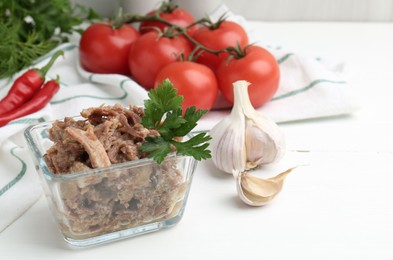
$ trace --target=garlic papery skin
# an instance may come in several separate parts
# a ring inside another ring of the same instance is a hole
[[[213,163],[220,169],[228,173],[232,174],[245,171],[254,168],[258,166],[276,161],[281,158],[285,149],[285,140],[283,132],[274,121],[255,110],[250,101],[248,94],[248,90],[249,82],[242,80],[233,83],[234,93],[234,104],[230,115],[225,118],[215,125],[210,132],[212,139],[210,143]]]
[[[246,167],[246,157],[245,136],[244,132],[245,126],[245,119],[240,110],[236,109],[237,110],[232,110],[231,114],[222,120],[211,129],[209,134],[213,138],[210,142],[210,148],[212,152],[212,160],[216,167],[225,172],[231,174],[234,172],[242,172]]]
[[[236,179],[237,190],[239,198],[245,203],[251,206],[262,206],[268,203],[275,198],[277,194],[281,191],[286,177],[294,168],[291,168],[273,177],[266,179],[259,178],[251,175],[247,172],[243,172],[239,174],[235,177]]]

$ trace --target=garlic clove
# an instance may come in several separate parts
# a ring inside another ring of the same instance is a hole
[[[210,134],[213,138],[210,142],[210,148],[212,151],[212,159],[217,168],[227,173],[232,174],[233,171],[243,171],[246,167],[246,158],[245,137],[244,133],[245,125],[245,120],[238,110],[233,110],[230,115],[226,117],[210,130]],[[236,124],[232,123],[236,121]]]
[[[265,164],[271,163],[280,160],[285,150],[285,140],[283,136],[283,133],[278,127],[272,131],[269,131],[270,126],[272,121],[267,121],[263,123],[250,120],[246,120],[245,140],[247,159],[247,165],[246,170],[254,168],[260,165]]]
[[[237,182],[237,187],[238,195],[242,201],[249,205],[254,206],[261,206],[266,204],[272,200],[282,189],[285,179],[289,173],[291,173],[294,168],[291,168],[273,177],[266,179],[259,178],[251,175],[247,172],[242,172],[236,176]]]

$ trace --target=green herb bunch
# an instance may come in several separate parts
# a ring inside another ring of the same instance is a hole
[[[31,65],[37,58],[47,53],[61,43],[68,41],[69,37],[75,31],[75,26],[81,24],[85,19],[89,20],[100,17],[91,9],[78,5],[72,5],[69,0],[0,0],[0,79],[11,76],[16,72]]]
[[[177,94],[177,89],[173,87],[172,83],[167,79],[157,86],[157,88],[149,91],[149,99],[145,100],[144,104],[145,108],[145,114],[142,120],[142,125],[147,128],[156,129],[160,134],[160,136],[155,136],[147,137],[145,143],[140,147],[141,151],[148,153],[150,158],[153,158],[157,163],[161,163],[165,159],[166,155],[175,150],[178,155],[182,155],[191,156],[198,160],[206,159],[211,157],[211,152],[208,148],[208,141],[212,139],[207,133],[203,132],[197,134],[188,140],[183,142],[176,139],[185,136],[197,125],[198,120],[208,111],[199,109],[194,106],[187,108],[183,115],[182,105],[183,96]]]

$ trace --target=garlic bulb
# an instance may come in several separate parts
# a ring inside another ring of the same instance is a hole
[[[241,200],[247,204],[253,206],[261,206],[266,204],[272,200],[282,189],[284,181],[286,177],[294,168],[291,168],[286,171],[274,177],[266,179],[263,179],[253,176],[246,172],[243,172],[235,176],[237,180],[237,188],[238,194]]]
[[[250,101],[248,94],[248,90],[249,82],[242,80],[234,83],[234,104],[230,115],[225,118],[212,128],[210,132],[212,139],[210,145],[212,152],[212,159],[215,165],[220,169],[231,174],[240,173],[258,166],[276,161],[281,158],[285,149],[285,143],[284,134],[275,122],[255,110]]]

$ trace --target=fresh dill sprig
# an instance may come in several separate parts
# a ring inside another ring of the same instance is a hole
[[[80,5],[72,5],[70,0],[29,0],[19,1],[8,0],[0,2],[0,79],[12,76],[15,73],[33,64],[36,59],[50,51],[60,44],[67,41],[69,36],[76,31],[75,26],[80,25],[83,21],[96,19],[100,17],[94,11]]]

